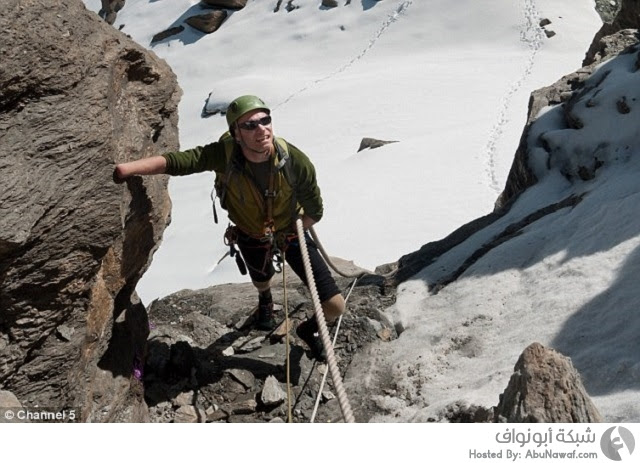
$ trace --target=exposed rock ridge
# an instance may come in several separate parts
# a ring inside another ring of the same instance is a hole
[[[531,125],[542,109],[551,106],[564,104],[579,99],[580,93],[585,91],[585,83],[599,64],[604,60],[626,52],[633,51],[632,46],[638,43],[638,34],[637,30],[640,26],[640,3],[630,0],[622,2],[618,13],[615,18],[610,24],[605,23],[595,36],[583,63],[583,68],[562,78],[556,84],[534,91],[530,97],[527,122],[523,131],[505,187],[503,191],[496,202],[496,209],[500,208],[516,197],[523,191],[537,182],[537,178],[530,165],[529,158],[530,142],[529,140]],[[565,115],[568,127],[573,126],[575,121],[572,116],[570,104],[565,111]]]
[[[471,266],[489,252],[501,244],[521,234],[524,228],[541,219],[551,214],[568,207],[574,207],[582,200],[582,196],[578,196],[572,195],[556,203],[544,207],[528,215],[522,219],[509,225],[500,233],[493,237],[491,241],[481,246],[470,256],[453,272],[440,280],[429,288],[432,293],[435,294],[447,285],[455,281]]]

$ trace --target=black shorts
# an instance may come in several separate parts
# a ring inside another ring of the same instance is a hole
[[[272,258],[273,253],[270,245],[239,232],[237,243],[249,273],[253,281],[260,282],[265,282],[271,279],[275,273]],[[320,301],[323,302],[340,293],[339,289],[336,284],[326,263],[319,252],[316,244],[306,232],[305,237],[313,275],[316,285]],[[290,241],[285,253],[286,262],[299,278],[308,286],[298,237]]]

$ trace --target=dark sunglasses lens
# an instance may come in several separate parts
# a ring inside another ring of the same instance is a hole
[[[260,125],[265,126],[270,124],[272,120],[271,116],[266,116],[258,120],[252,121],[248,121],[241,124],[240,125],[241,128],[247,130],[254,130]]]

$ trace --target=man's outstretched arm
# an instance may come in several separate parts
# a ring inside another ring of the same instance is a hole
[[[125,163],[117,164],[114,171],[114,180],[123,180],[134,175],[147,175],[162,174],[166,172],[167,160],[162,156],[153,156],[151,157],[137,160]]]

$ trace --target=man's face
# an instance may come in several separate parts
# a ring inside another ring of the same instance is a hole
[[[271,149],[273,142],[273,136],[272,127],[269,114],[266,111],[259,109],[251,111],[239,118],[237,122],[236,136],[242,147],[243,143],[246,147],[255,152],[264,152]]]

